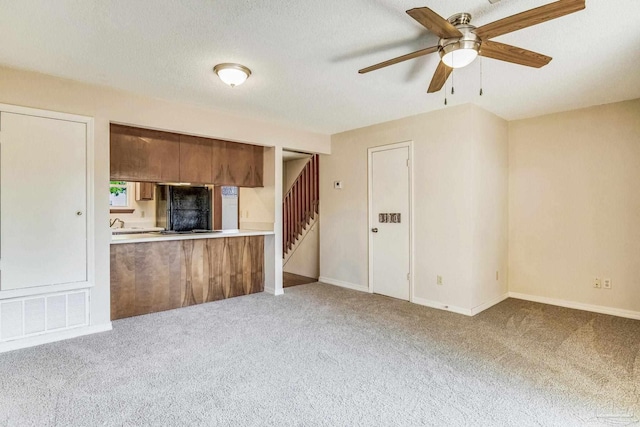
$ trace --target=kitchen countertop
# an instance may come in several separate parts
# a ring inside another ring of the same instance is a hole
[[[275,231],[263,230],[222,230],[222,231],[207,233],[181,234],[140,233],[130,234],[113,234],[111,244],[144,243],[150,242],[179,240],[198,239],[209,239],[214,238],[237,237],[254,236],[265,235],[273,235]]]

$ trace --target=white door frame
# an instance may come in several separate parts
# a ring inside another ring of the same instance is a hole
[[[413,165],[413,140],[368,148],[368,179],[367,183],[368,189],[368,226],[367,230],[368,242],[368,292],[373,294],[373,243],[371,234],[371,230],[374,225],[374,219],[375,215],[372,208],[373,198],[373,189],[372,187],[373,173],[372,163],[373,159],[373,153],[406,147],[408,148],[409,188],[409,261],[410,268],[409,277],[409,301],[413,303],[414,297],[414,240],[413,236],[414,224],[414,188]]]

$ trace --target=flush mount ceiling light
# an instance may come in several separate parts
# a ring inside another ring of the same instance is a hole
[[[213,70],[223,82],[227,84],[232,87],[238,86],[245,82],[247,78],[251,75],[250,69],[240,64],[232,63],[223,63],[215,66]]]

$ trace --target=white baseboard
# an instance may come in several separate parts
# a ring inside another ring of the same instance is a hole
[[[284,290],[283,289],[279,289],[277,292],[274,287],[265,287],[264,290],[264,292],[271,294],[275,296],[282,295],[284,294]]]
[[[432,308],[448,311],[468,316],[472,316],[472,310],[460,307],[449,305],[436,301],[426,299],[417,297],[413,297],[411,302],[420,305]]]
[[[369,289],[368,286],[359,285],[335,279],[324,277],[322,276],[318,278],[318,281],[327,284],[341,287],[358,291],[369,293]]]
[[[474,307],[470,310],[471,312],[471,316],[474,316],[479,313],[503,301],[508,298],[509,298],[509,293],[507,292],[495,298],[475,307]]]
[[[112,326],[111,322],[102,324],[80,327],[61,331],[48,333],[0,343],[0,353],[31,347],[54,342],[78,337],[112,330]]]
[[[603,306],[587,304],[559,299],[545,297],[514,292],[509,292],[509,297],[524,300],[557,306],[586,311],[633,319],[640,320],[640,312]]]

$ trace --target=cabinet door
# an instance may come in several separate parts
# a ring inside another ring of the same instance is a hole
[[[212,164],[211,160],[212,152],[212,140],[203,138],[181,135],[180,138],[180,181],[183,182],[206,184],[212,183]]]
[[[1,275],[0,289],[4,290],[87,281],[87,125],[83,123],[2,112],[0,116],[1,135],[0,158],[0,203],[1,209],[0,232]]]
[[[227,166],[227,174],[229,182],[227,185],[249,187],[253,186],[253,177],[254,173],[253,168],[254,158],[253,145],[229,142],[226,146]]]
[[[111,179],[115,180],[156,182],[171,181],[180,181],[180,150],[179,135],[171,133],[111,124],[110,149]]]
[[[136,201],[150,201],[154,200],[154,192],[155,184],[148,182],[137,182],[135,186],[135,191]]]
[[[227,159],[226,142],[219,140],[211,140],[212,153],[211,156],[212,183],[216,185],[232,185],[227,182],[228,180],[226,173],[228,163]]]
[[[264,147],[260,146],[253,146],[253,180],[252,185],[255,187],[263,187],[263,180],[264,158]]]

